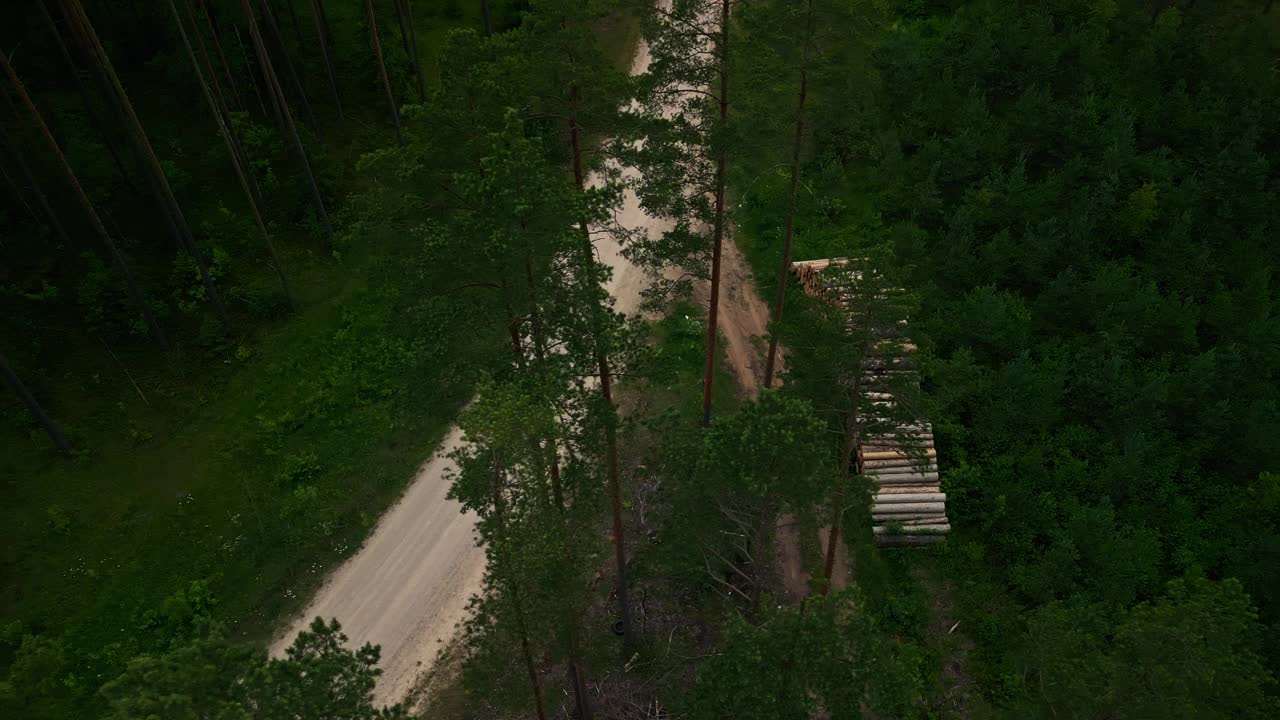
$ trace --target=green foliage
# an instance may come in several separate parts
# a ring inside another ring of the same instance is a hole
[[[1280,83],[1266,70],[1278,44],[1274,24],[1258,23],[1248,5],[1164,4],[1158,15],[1141,3],[1056,0],[1031,6],[979,1],[862,4],[871,31],[842,41],[813,93],[812,146],[804,171],[813,191],[800,193],[796,257],[859,256],[871,247],[902,286],[919,291],[911,332],[921,351],[925,407],[935,425],[954,536],[975,557],[945,571],[957,584],[976,649],[971,667],[982,692],[1014,717],[1246,716],[1271,712],[1276,690],[1264,668],[1275,665],[1277,516],[1273,492],[1277,445],[1275,244],[1266,241],[1280,225],[1275,196]],[[1192,609],[1210,595],[1233,619],[1203,617],[1213,650],[1186,648],[1205,678],[1238,673],[1240,687],[1198,686],[1177,678],[1176,661],[1142,653],[1137,636],[1157,637],[1155,607]],[[770,164],[781,162],[780,150],[742,168],[734,183],[743,194],[742,227],[759,274],[775,273],[785,192]],[[787,333],[789,382],[818,401],[826,373],[842,359],[822,344],[821,310],[794,295]],[[780,84],[747,85],[740,101],[766,129],[783,102]],[[1009,660],[1039,654],[1061,663],[1035,678]],[[1160,594],[1169,579],[1202,575],[1213,583]],[[1037,628],[1054,612],[1055,633],[1020,634],[1022,608]],[[769,54],[745,69],[764,73],[777,59]],[[1124,662],[1154,673],[1119,689],[1134,673]],[[986,619],[989,604],[1007,608],[1002,618]],[[1258,619],[1238,607],[1256,603]]]
[[[355,652],[344,647],[346,640],[336,619],[327,623],[317,617],[308,630],[299,634],[283,659],[268,659],[262,652],[227,639],[221,627],[206,624],[194,638],[164,651],[134,657],[123,674],[103,687],[101,694],[109,709],[107,719],[126,720],[162,717],[189,720],[199,719],[329,717],[351,720],[408,718],[400,707],[377,708],[372,700],[379,656],[378,648],[367,644]]]
[[[687,703],[689,718],[809,718],[822,706],[833,718],[900,717],[913,706],[921,691],[914,666],[920,661],[911,651],[888,636],[865,609],[861,596],[851,589],[829,598],[812,598],[801,607],[770,610],[760,624],[753,626],[739,620],[729,620],[724,642],[715,655],[703,663]]]
[[[1026,679],[1019,717],[1099,717],[1135,718],[1152,717],[1243,718],[1272,718],[1278,710],[1273,679],[1266,670],[1252,632],[1257,618],[1247,595],[1235,579],[1216,583],[1202,579],[1172,581],[1154,604],[1140,604],[1113,618],[1104,605],[1054,603],[1038,609],[1028,622],[1025,654],[1018,659]]]

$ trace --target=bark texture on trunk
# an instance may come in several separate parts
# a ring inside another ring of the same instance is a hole
[[[850,396],[850,405],[845,421],[846,426],[842,438],[839,475],[832,496],[832,513],[824,562],[823,581],[820,594],[827,595],[831,588],[836,551],[840,536],[844,511],[846,490],[859,438],[857,414],[858,380]]]
[[[727,148],[722,144],[727,140],[723,135],[719,139],[721,146],[718,150],[715,186],[715,213],[713,223],[713,245],[705,361],[704,366],[702,424],[708,428],[712,421],[712,401],[718,337],[718,318],[722,248],[725,230],[725,198],[727,178]],[[722,134],[727,125],[729,101],[729,44],[730,0],[722,0],[721,5],[718,57],[719,79],[719,121]]]
[[[0,53],[0,67],[17,93],[21,102],[38,126],[51,152],[89,219],[91,224],[111,256],[114,264],[124,278],[131,300],[143,315],[152,338],[165,350],[169,350],[169,343],[144,297],[131,270],[104,225],[45,122],[11,66],[5,53]]]
[[[594,308],[592,321],[596,344],[596,359],[600,383],[600,390],[607,412],[606,435],[606,464],[614,540],[616,575],[616,591],[625,649],[630,647],[634,641],[628,592],[627,565],[621,483],[619,478],[616,409],[612,396],[612,380],[608,348],[603,346],[599,308]],[[579,193],[585,193],[585,171],[582,160],[581,128],[578,122],[577,113],[580,91],[575,83],[570,89],[570,104],[568,120],[572,162],[575,184]],[[586,219],[579,219],[579,229],[582,237],[581,260],[584,268],[594,262],[594,249]]]
[[[303,86],[292,62],[287,46],[281,33],[273,12],[263,13],[268,28],[279,50],[281,58],[287,77],[295,92],[306,116],[308,124],[319,138],[321,134],[316,119]],[[279,84],[278,78],[273,68],[272,72],[274,84]],[[280,100],[282,104],[287,102],[281,91]],[[262,0],[263,4],[269,6],[268,0]]]
[[[59,450],[69,454],[73,449],[57,425],[30,392],[10,365],[3,353],[0,353],[0,374],[4,375],[7,382],[19,396]]]
[[[55,236],[67,249],[75,250],[76,246],[67,233],[58,215],[51,206],[43,190],[38,183],[16,142],[12,141],[4,127],[0,124],[0,157],[7,155],[11,157],[23,177],[24,181],[36,197],[36,201],[45,220],[51,227]],[[7,91],[5,94],[6,104],[12,105],[8,101]]]
[[[238,180],[249,204],[259,230],[282,285],[291,312],[296,312],[296,303],[281,261],[263,221],[260,200],[255,184],[251,186],[247,168],[241,163],[244,156],[220,90],[215,97],[205,76],[207,70],[212,76],[212,67],[189,4],[186,10],[196,36],[204,62],[204,71],[197,58],[174,0],[167,0],[185,49],[196,75],[211,114],[214,118],[229,155]]]
[[[327,25],[322,7],[324,0],[310,0],[314,27],[316,31],[317,41],[321,54],[322,62],[335,104],[340,123],[345,123],[345,117],[337,85],[336,77],[330,55]]]
[[[520,585],[509,573],[505,578],[508,591],[511,595],[512,604],[521,644],[521,654],[530,684],[535,706],[535,713],[538,720],[546,720],[540,683],[529,640],[527,626],[525,619]],[[501,489],[503,470],[502,463],[495,461],[491,484],[491,495],[495,520],[500,544],[505,540],[506,528]]]
[[[269,89],[281,107],[284,122],[287,127],[310,187],[320,221],[327,234],[332,235],[333,229],[312,170],[309,159],[288,107],[264,43],[253,12],[248,0],[242,0],[242,7],[248,23],[251,37],[269,85]]]
[[[219,33],[207,0],[201,0],[201,4],[214,48],[234,99],[236,109],[243,110],[244,106],[236,81],[223,49]]]
[[[180,245],[195,261],[203,284],[227,335],[232,335],[232,326],[223,300],[202,253],[143,127],[124,88],[99,38],[79,0],[70,0],[70,8],[73,13],[73,24],[85,45],[85,49],[97,60],[95,66],[108,85],[107,91],[118,106],[132,131],[133,139],[150,173],[162,206],[167,214],[167,219]]]
[[[404,140],[399,116],[383,57],[372,0],[366,0],[367,17],[370,29],[373,47],[378,65],[395,130],[398,142],[403,146]]]
[[[93,125],[97,128],[110,155],[124,182],[136,191],[129,174],[108,131],[106,123],[92,102],[91,97],[80,74],[80,70],[73,58],[48,8],[45,0],[40,0],[38,3],[41,14],[57,46],[64,63],[73,77],[79,94]]]
[[[805,48],[802,53],[794,128],[787,215],[785,222],[783,252],[778,275],[776,293],[772,311],[770,339],[767,353],[763,387],[772,387],[774,379],[778,349],[780,327],[783,317],[786,290],[789,278],[800,171],[801,148],[805,126],[804,115],[807,97],[808,42],[812,32],[812,0],[807,0]]]

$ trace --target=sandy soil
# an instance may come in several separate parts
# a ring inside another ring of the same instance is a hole
[[[460,428],[452,427],[438,451],[424,464],[398,503],[385,514],[360,550],[334,571],[306,608],[274,642],[270,652],[280,656],[315,616],[338,618],[353,648],[368,642],[381,645],[383,674],[375,692],[379,703],[400,702],[413,687],[418,677],[429,670],[439,651],[445,647],[466,615],[468,600],[481,589],[485,565],[484,550],[476,544],[475,528],[476,517],[446,497],[454,464],[445,456],[463,441]],[[620,313],[636,312],[646,281],[645,273],[625,260],[616,241],[602,236],[596,242],[599,258],[614,269],[608,287]],[[617,218],[623,226],[660,233],[669,226],[645,215],[633,193],[628,190]],[[644,72],[650,62],[647,47],[641,42],[631,72]]]

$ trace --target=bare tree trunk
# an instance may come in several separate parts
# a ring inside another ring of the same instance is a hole
[[[345,118],[337,85],[336,77],[329,53],[329,46],[322,8],[323,0],[310,0],[310,4],[319,47],[321,52],[322,61],[335,103],[340,123],[345,123]]]
[[[408,23],[410,42],[412,50],[412,58],[414,65],[417,78],[420,101],[425,102],[425,80],[422,71],[421,53],[419,48],[411,2],[411,0],[402,0]]]
[[[405,144],[397,108],[391,88],[383,57],[372,0],[366,0],[367,17],[369,23],[373,46],[395,129],[398,141],[401,145]]]
[[[709,427],[712,421],[712,401],[718,337],[718,313],[722,249],[725,227],[725,200],[727,176],[727,149],[722,144],[718,151],[716,175],[715,210],[713,225],[713,249],[703,387],[703,427]],[[720,81],[719,106],[721,130],[726,127],[728,115],[729,67],[729,22],[730,0],[722,0],[721,9],[718,65]],[[722,136],[720,143],[726,141]]]
[[[832,515],[825,557],[821,592],[824,596],[829,593],[833,573],[836,550],[839,541],[844,510],[846,490],[858,442],[859,434],[857,413],[861,379],[859,375],[850,394],[850,406],[846,414],[845,427],[842,439],[839,473],[832,496]]]
[[[173,0],[168,0],[180,36],[211,112],[217,124],[237,176],[282,285],[290,310],[296,312],[296,303],[280,259],[263,221],[259,201],[246,176],[246,168],[241,165],[242,153],[239,149],[239,142],[232,129],[230,119],[225,107],[225,101],[220,92],[217,100],[212,93],[188,37],[181,17]],[[200,39],[201,52],[211,74],[212,70],[206,49]],[[187,12],[194,31],[199,29],[188,4]]]
[[[491,18],[488,0],[480,0],[481,14],[482,12],[483,29],[485,36],[488,37],[492,35],[492,29]]]
[[[98,60],[97,66],[109,81],[116,100],[120,103],[134,134],[134,139],[142,151],[159,188],[163,203],[167,207],[171,222],[175,226],[187,251],[197,264],[203,284],[228,335],[232,334],[232,328],[225,306],[203,256],[156,156],[150,142],[118,77],[88,18],[78,0],[70,0],[79,29],[87,43],[86,47]]]
[[[265,12],[264,16],[267,26],[280,52],[286,74],[297,95],[306,117],[309,125],[318,138],[321,134],[319,127],[309,102],[304,88],[296,72],[287,48],[276,21],[273,12]],[[279,85],[278,77],[273,68],[272,73],[272,84]],[[283,105],[287,103],[284,94],[280,91],[279,100]],[[271,9],[267,0],[260,0],[264,5]]]
[[[540,684],[529,641],[519,586],[514,577],[508,574],[505,579],[510,593],[521,643],[522,655],[529,680],[535,705],[536,717],[540,720],[546,720]],[[495,460],[491,486],[491,493],[495,520],[500,544],[506,531],[501,491],[502,464]]]
[[[80,71],[69,51],[44,0],[38,2],[41,14],[57,46],[63,60],[74,79],[79,94],[92,122],[102,136],[105,145],[123,181],[136,191],[131,178],[108,132],[106,123],[95,109],[88,91],[81,76]]]
[[[45,194],[32,173],[30,168],[16,143],[12,141],[4,127],[0,124],[0,151],[4,154],[10,155],[21,173],[25,182],[35,196],[41,212],[53,231],[56,238],[66,249],[75,250],[76,246],[66,232],[57,213],[52,208]],[[7,91],[3,94],[7,103],[11,106]]]
[[[577,609],[565,604],[565,625],[567,632],[567,658],[569,682],[573,688],[578,717],[587,720],[592,717],[590,706],[579,665]],[[572,568],[576,563],[572,545],[568,539],[568,529],[564,521],[565,501],[560,481],[559,460],[559,443],[553,434],[546,438],[550,464],[549,472],[552,502],[560,520],[559,528],[566,559]],[[526,248],[525,263],[526,283],[530,304],[530,323],[535,357],[540,363],[546,360],[547,344],[539,310],[532,261],[529,251]]]
[[[283,92],[277,79],[251,7],[248,0],[241,0],[253,43],[268,80],[270,90],[282,107],[283,118],[293,140],[294,145],[305,174],[309,182],[319,219],[326,232],[331,235],[333,230],[316,182],[305,148],[298,133],[287,105],[284,101]]]
[[[789,274],[792,250],[800,171],[800,159],[804,128],[804,114],[807,96],[808,41],[812,31],[812,0],[807,0],[807,6],[805,49],[802,54],[790,172],[790,183],[787,214],[785,223],[783,252],[778,276],[776,293],[771,320],[772,329],[767,353],[763,387],[772,387],[775,373],[780,327],[783,317],[786,290]]]
[[[252,81],[250,84],[253,90],[263,116],[267,116],[267,109],[256,81]],[[250,57],[243,43],[237,27],[233,23],[232,28],[242,55],[245,59],[247,64]],[[273,108],[276,114],[277,124],[278,128],[283,126],[283,121],[279,114],[278,108],[274,105],[274,96],[268,89],[268,94],[272,95]],[[264,79],[264,88],[269,84],[269,80],[265,76],[265,71],[263,71]],[[250,74],[252,78],[252,70]]]
[[[37,400],[29,391],[12,368],[4,355],[0,352],[0,374],[4,375],[7,382],[25,403],[32,414],[47,433],[54,444],[61,452],[70,453],[72,448],[58,426],[44,410]]]
[[[19,96],[20,100],[39,127],[53,155],[56,159],[67,181],[74,191],[83,209],[123,277],[132,300],[143,315],[153,339],[165,350],[169,349],[168,341],[137,284],[136,279],[106,229],[46,124],[11,66],[5,53],[0,52],[0,66]]]
[[[303,38],[301,33],[295,6],[293,0],[285,0],[290,17],[291,25],[300,48],[303,42]]]
[[[411,33],[407,5],[407,0],[394,0],[395,4],[405,52],[412,71],[416,77],[419,92],[420,100],[425,100],[425,87],[423,82],[421,70],[415,50],[416,41]]]
[[[602,339],[603,332],[599,318],[599,308],[593,308],[593,331],[595,335],[597,364],[602,398],[606,409],[606,467],[610,497],[616,568],[616,591],[625,647],[631,646],[634,640],[629,603],[626,565],[625,531],[618,464],[618,453],[616,411],[612,396],[611,371],[607,347],[603,347]],[[582,161],[581,130],[577,120],[579,90],[575,83],[570,91],[569,131],[575,184],[579,193],[585,193],[585,174]],[[594,262],[594,252],[586,219],[579,219],[579,227],[582,238],[581,259],[584,269]]]
[[[232,71],[222,47],[219,33],[207,0],[200,0],[206,22],[214,47],[235,102],[236,109],[241,110],[245,107]],[[198,36],[199,32],[193,28]]]

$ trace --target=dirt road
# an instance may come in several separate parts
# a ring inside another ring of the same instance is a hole
[[[353,648],[368,642],[381,645],[383,674],[375,691],[381,704],[401,701],[422,672],[428,671],[438,652],[453,636],[458,623],[464,619],[469,598],[480,590],[485,564],[484,550],[476,545],[474,529],[476,517],[446,497],[454,464],[445,456],[462,442],[461,430],[454,426],[434,456],[424,464],[398,503],[385,514],[361,549],[333,572],[302,614],[277,639],[270,651],[281,656],[294,638],[314,617],[338,618]],[[624,259],[616,242],[605,238],[597,242],[598,257],[614,269],[608,287],[615,300],[615,309],[628,314],[636,311],[646,280],[644,273]],[[663,232],[668,226],[645,215],[634,195],[628,191],[618,218],[625,227],[643,227],[653,234]],[[642,72],[649,66],[648,48],[641,44],[633,61],[632,73]]]
[[[453,463],[445,456],[462,442],[461,430],[454,426],[398,502],[382,518],[362,548],[332,573],[301,615],[279,636],[270,650],[279,656],[315,616],[339,618],[353,648],[368,642],[381,645],[383,674],[375,692],[380,704],[401,701],[431,664],[465,617],[468,601],[481,587],[485,563],[484,550],[476,545],[474,516],[446,497]],[[768,308],[756,293],[750,272],[739,250],[729,241],[725,243],[722,272],[721,329],[726,338],[726,356],[743,392],[756,395],[763,373],[762,347],[759,341],[767,328]],[[619,313],[636,313],[646,274],[623,258],[616,242],[602,238],[597,244],[599,259],[614,269],[608,287]],[[617,220],[627,228],[644,228],[653,235],[665,231],[670,224],[645,215],[633,193],[627,192]],[[783,553],[780,558],[789,575],[800,572],[798,538],[794,536],[794,553]],[[644,72],[650,62],[647,47],[641,42],[631,68],[632,74]]]

